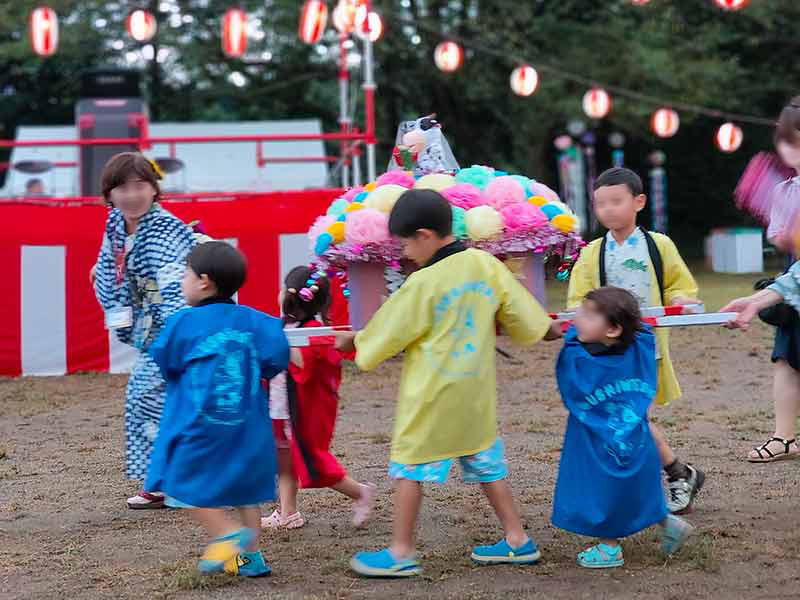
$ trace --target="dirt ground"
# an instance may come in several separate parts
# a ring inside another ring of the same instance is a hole
[[[342,406],[334,449],[355,478],[377,483],[380,492],[375,517],[366,530],[355,530],[349,525],[350,506],[333,491],[319,489],[301,493],[301,509],[309,522],[302,530],[263,534],[262,546],[275,571],[271,578],[246,581],[226,577],[200,578],[193,569],[205,536],[179,511],[129,511],[123,501],[138,488],[122,478],[122,417],[125,377],[88,375],[65,378],[0,379],[0,597],[20,599],[179,598],[310,598],[617,598],[670,599],[699,598],[754,599],[795,598],[800,594],[800,513],[797,506],[800,461],[754,466],[742,460],[748,449],[772,433],[770,349],[772,329],[760,324],[746,336],[717,328],[685,329],[673,332],[673,354],[685,397],[670,407],[657,409],[656,416],[679,454],[707,471],[707,483],[690,518],[699,533],[681,553],[667,562],[658,555],[654,531],[626,540],[626,567],[602,573],[579,569],[574,558],[586,541],[555,529],[548,523],[566,413],[555,390],[553,371],[559,342],[523,350],[501,342],[522,364],[499,359],[499,421],[511,468],[511,480],[528,530],[542,548],[543,560],[533,567],[474,567],[468,558],[471,545],[497,541],[501,532],[479,489],[453,479],[445,486],[427,488],[418,537],[425,575],[410,581],[360,580],[347,570],[348,559],[357,550],[382,548],[389,540],[391,521],[390,484],[385,474],[399,361],[394,361],[367,375],[348,368],[342,390]],[[742,287],[744,280],[731,280],[729,288]]]

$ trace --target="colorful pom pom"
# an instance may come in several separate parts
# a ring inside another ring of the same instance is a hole
[[[563,214],[563,211],[558,207],[553,204],[547,204],[539,209],[546,215],[548,219],[553,219],[555,216]]]
[[[484,191],[487,203],[499,211],[509,204],[520,203],[524,203],[526,199],[525,191],[521,184],[511,176],[502,176],[496,178],[489,182]]]
[[[346,220],[346,214],[342,214],[338,216],[337,221],[338,222],[345,222]]]
[[[407,191],[404,187],[393,184],[389,184],[380,187],[369,193],[364,202],[366,208],[374,209],[382,212],[388,215],[391,211],[398,198]]]
[[[365,191],[360,193],[354,197],[353,202],[363,203],[365,201],[369,194]]]
[[[466,210],[458,206],[452,206],[452,232],[455,237],[461,239],[467,238],[466,214]]]
[[[457,183],[469,183],[482,190],[483,190],[494,177],[494,172],[489,167],[475,165],[461,170],[455,176]]]
[[[353,201],[358,195],[364,192],[363,186],[359,186],[352,188],[346,192],[343,196],[343,198],[349,201]]]
[[[343,198],[339,198],[332,203],[328,209],[327,212],[328,215],[335,215],[337,216],[344,213],[346,209],[349,205],[348,201]]]
[[[516,203],[507,205],[501,211],[506,230],[512,233],[530,232],[543,226],[549,221],[540,208],[528,203]]]
[[[569,233],[573,231],[577,224],[577,220],[575,216],[566,214],[559,214],[552,218],[551,225],[563,233]]]
[[[345,211],[346,214],[348,214],[364,209],[364,207],[363,203],[359,202],[354,202],[349,205]]]
[[[380,176],[376,181],[376,186],[379,187],[390,184],[399,185],[407,189],[413,188],[415,184],[414,176],[404,171],[394,170],[393,171],[389,171]]]
[[[434,173],[423,176],[415,182],[414,187],[416,189],[428,189],[440,192],[449,187],[455,185],[456,181],[454,177],[450,175],[441,173]]]
[[[548,200],[545,198],[541,196],[534,196],[530,198],[529,198],[528,202],[536,206],[540,207],[544,206],[548,204]]]
[[[541,196],[545,198],[549,201],[559,201],[560,199],[557,193],[547,186],[539,182],[535,182],[530,185],[530,191],[531,195],[536,196]]]
[[[364,186],[364,191],[368,193],[374,191],[377,187],[377,183],[375,182],[370,182]]]
[[[326,232],[317,237],[314,250],[316,255],[321,255],[325,253],[329,248],[333,241],[333,236],[329,233]]]
[[[325,215],[317,218],[309,230],[308,235],[311,250],[315,252],[316,245],[318,239],[332,224],[336,222],[336,217],[331,215]]]
[[[459,207],[466,210],[482,205],[486,203],[480,189],[473,185],[468,183],[459,183],[445,189],[440,193],[455,207]]]
[[[519,183],[520,183],[525,191],[526,197],[530,196],[530,186],[532,182],[530,178],[522,175],[512,175],[511,177]]]
[[[326,231],[331,235],[333,239],[333,243],[337,244],[345,240],[345,223],[341,222],[337,222],[328,227]]]
[[[390,236],[388,228],[388,218],[386,214],[374,209],[366,208],[353,214],[349,217],[345,234],[345,239],[349,244],[362,245],[373,243],[382,243],[390,240]]]
[[[466,221],[467,231],[470,238],[477,241],[482,240],[488,240],[496,238],[502,233],[503,227],[503,223],[502,218],[499,212],[490,206],[478,206],[467,211],[466,216]]]

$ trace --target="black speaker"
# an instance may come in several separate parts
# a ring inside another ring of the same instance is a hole
[[[142,98],[140,73],[138,71],[108,68],[88,70],[81,75],[81,98]]]

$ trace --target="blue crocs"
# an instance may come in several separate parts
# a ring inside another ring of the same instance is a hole
[[[228,574],[247,577],[262,577],[270,575],[272,571],[271,567],[267,564],[261,552],[257,551],[255,552],[243,552],[239,554],[225,563],[224,570]]]
[[[244,528],[228,535],[216,538],[206,549],[198,564],[198,569],[201,573],[205,574],[222,573],[225,569],[225,563],[232,559],[245,550],[257,536],[259,532],[246,528]]]
[[[360,575],[367,577],[401,578],[415,576],[421,574],[421,569],[416,558],[396,560],[388,548],[377,552],[360,552],[353,556],[350,562],[351,569]]]
[[[694,531],[694,527],[683,519],[673,515],[668,515],[664,522],[662,534],[662,543],[661,547],[662,551],[666,556],[670,556],[674,554],[679,550]]]
[[[578,554],[578,563],[581,567],[593,569],[599,569],[620,567],[624,565],[624,560],[621,546],[615,547],[600,543]]]
[[[534,564],[541,558],[541,554],[533,540],[529,539],[525,544],[517,548],[512,548],[504,538],[494,545],[486,546],[478,546],[473,549],[471,556],[472,560],[481,564]]]

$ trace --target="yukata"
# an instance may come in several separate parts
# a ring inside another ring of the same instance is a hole
[[[125,420],[126,477],[138,481],[145,477],[164,402],[165,384],[158,367],[148,355],[147,350],[161,331],[168,316],[185,306],[181,285],[188,254],[196,243],[191,229],[176,217],[156,203],[147,214],[140,219],[135,234],[127,236],[123,215],[118,209],[112,210],[109,216],[97,265],[95,289],[98,300],[106,314],[122,309],[130,309],[130,326],[114,329],[120,342],[136,347],[139,353],[126,389]]]
[[[176,506],[207,508],[239,507],[250,506],[275,499],[276,455],[267,399],[262,381],[288,369],[289,347],[281,321],[250,308],[239,306],[229,299],[209,298],[195,307],[182,310],[171,316],[161,334],[148,350],[167,383],[167,397],[145,484],[145,491],[164,491]]]
[[[558,386],[565,406],[569,412],[553,505],[552,521],[555,526],[577,534],[602,538],[619,538],[631,535],[663,520],[668,514],[661,486],[661,462],[648,423],[647,412],[655,395],[657,376],[653,334],[648,330],[639,333],[633,343],[626,348],[581,343],[573,326],[568,332],[556,368]]]
[[[487,482],[502,479],[506,472],[502,443],[497,434],[495,346],[497,322],[518,343],[531,344],[542,339],[551,327],[551,320],[538,303],[499,260],[486,252],[467,248],[459,241],[440,249],[426,266],[410,275],[403,285],[391,295],[355,339],[357,365],[364,370],[371,370],[387,359],[405,351],[403,369],[399,389],[390,460],[390,475],[394,478],[443,482],[454,459],[459,458],[467,481]]]
[[[676,297],[697,297],[698,286],[672,240],[665,235],[655,232],[650,232],[661,255],[664,278],[664,296],[662,300],[655,272],[641,230],[637,228],[629,238],[623,242],[622,246],[637,246],[637,248],[619,248],[613,237],[607,238],[606,263],[607,285],[617,285],[633,293],[643,306],[670,305]],[[584,247],[570,274],[567,304],[568,309],[579,306],[588,292],[600,287],[600,250],[602,237]],[[670,356],[668,330],[663,328],[656,330],[656,353],[658,360],[658,388],[655,400],[656,404],[665,405],[681,397],[681,389],[676,377]],[[615,246],[611,247],[612,240]]]

